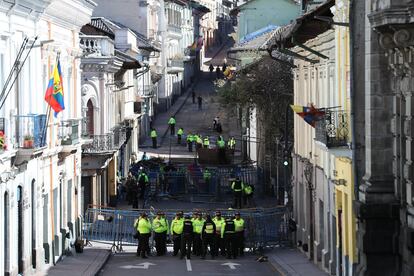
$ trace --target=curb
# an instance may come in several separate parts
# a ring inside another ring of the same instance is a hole
[[[111,255],[111,250],[107,250],[107,253],[105,258],[103,262],[99,265],[98,266],[95,272],[92,273],[93,276],[98,276],[104,266],[105,266],[112,254]]]
[[[285,276],[292,275],[290,274],[282,267],[275,261],[271,258],[273,260],[271,260],[268,262],[276,272],[277,272],[283,276]]]

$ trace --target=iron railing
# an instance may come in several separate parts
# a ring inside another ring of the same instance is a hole
[[[16,132],[14,141],[17,147],[20,148],[34,149],[44,147],[46,144],[45,134],[46,120],[46,114],[30,114],[26,115],[19,115],[15,116],[15,120]]]
[[[83,146],[83,153],[103,153],[107,152],[116,151],[126,142],[127,138],[126,132],[126,128],[122,126],[116,126],[114,130],[106,134],[100,135],[90,135],[91,140],[92,138],[92,143],[87,144]]]
[[[140,95],[143,96],[153,96],[154,94],[155,88],[157,88],[153,85],[145,85],[143,86],[139,86]]]
[[[180,34],[182,33],[181,28],[179,26],[172,24],[168,24],[167,28],[168,32],[170,32]]]
[[[316,122],[315,129],[315,140],[320,142],[324,144],[329,148],[348,146],[349,138],[349,113],[343,110],[333,111],[327,110],[324,115],[322,119]]]
[[[168,63],[168,66],[171,67],[180,67],[180,68],[184,67],[184,63],[183,59],[175,58],[174,59],[170,59]]]
[[[60,122],[58,129],[58,136],[60,140],[61,138],[61,144],[64,145],[74,145],[79,143],[79,130],[80,124],[79,119],[71,119],[67,120],[64,120]]]

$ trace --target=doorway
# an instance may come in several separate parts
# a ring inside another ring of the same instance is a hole
[[[23,190],[21,186],[18,186],[17,192],[17,196],[18,216],[18,273],[22,274],[23,272]]]

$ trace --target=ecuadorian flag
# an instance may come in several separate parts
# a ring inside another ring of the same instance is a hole
[[[292,110],[305,120],[305,122],[306,122],[313,127],[315,127],[316,121],[318,121],[322,119],[325,114],[325,110],[315,108],[312,104],[310,107],[304,106],[295,105],[291,105]]]
[[[53,73],[48,85],[45,96],[45,100],[55,112],[55,118],[59,112],[65,109],[64,104],[64,96],[62,78],[60,63],[59,59],[58,59],[53,71]]]

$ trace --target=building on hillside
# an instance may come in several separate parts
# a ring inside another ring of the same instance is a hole
[[[4,87],[7,76],[13,70],[12,66],[16,57],[20,62],[21,70],[14,85],[7,96],[3,93],[1,100],[4,104],[0,109],[0,124],[4,139],[0,153],[1,196],[0,215],[2,219],[0,234],[0,273],[6,275],[19,275],[40,274],[49,266],[55,264],[80,235],[82,211],[81,206],[81,147],[83,142],[80,137],[82,112],[79,107],[81,101],[79,59],[80,50],[78,33],[82,25],[88,22],[95,6],[94,2],[87,0],[40,1],[40,0],[9,3],[3,1],[0,7],[0,77],[1,87]],[[44,96],[59,55],[65,109],[54,116],[49,111]],[[34,47],[29,54],[25,63],[22,62],[32,43],[35,37]],[[17,58],[20,47],[24,50],[23,55]],[[27,35],[30,44],[24,45],[23,41]]]
[[[414,225],[413,156],[412,152],[413,146],[412,132],[413,118],[413,84],[412,77],[413,71],[414,21],[411,1],[396,1],[370,0],[368,1],[351,1],[350,13],[351,41],[353,55],[351,57],[351,85],[354,107],[355,134],[356,178],[356,205],[359,264],[356,271],[357,275],[414,275]]]
[[[349,28],[343,25],[331,25],[328,21],[317,20],[317,16],[329,18],[336,22],[348,22],[349,0],[328,0],[307,12],[289,25],[281,28],[274,35],[274,40],[270,50],[276,50],[295,59],[294,78],[294,105],[308,107],[312,105],[319,110],[313,121],[306,122],[299,115],[294,115],[294,145],[292,154],[293,162],[292,182],[294,209],[293,207],[294,218],[297,224],[296,239],[297,243],[312,261],[331,274],[340,275],[355,275],[355,269],[358,262],[356,234],[356,219],[353,211],[354,205],[354,182],[351,128],[350,71]]]

